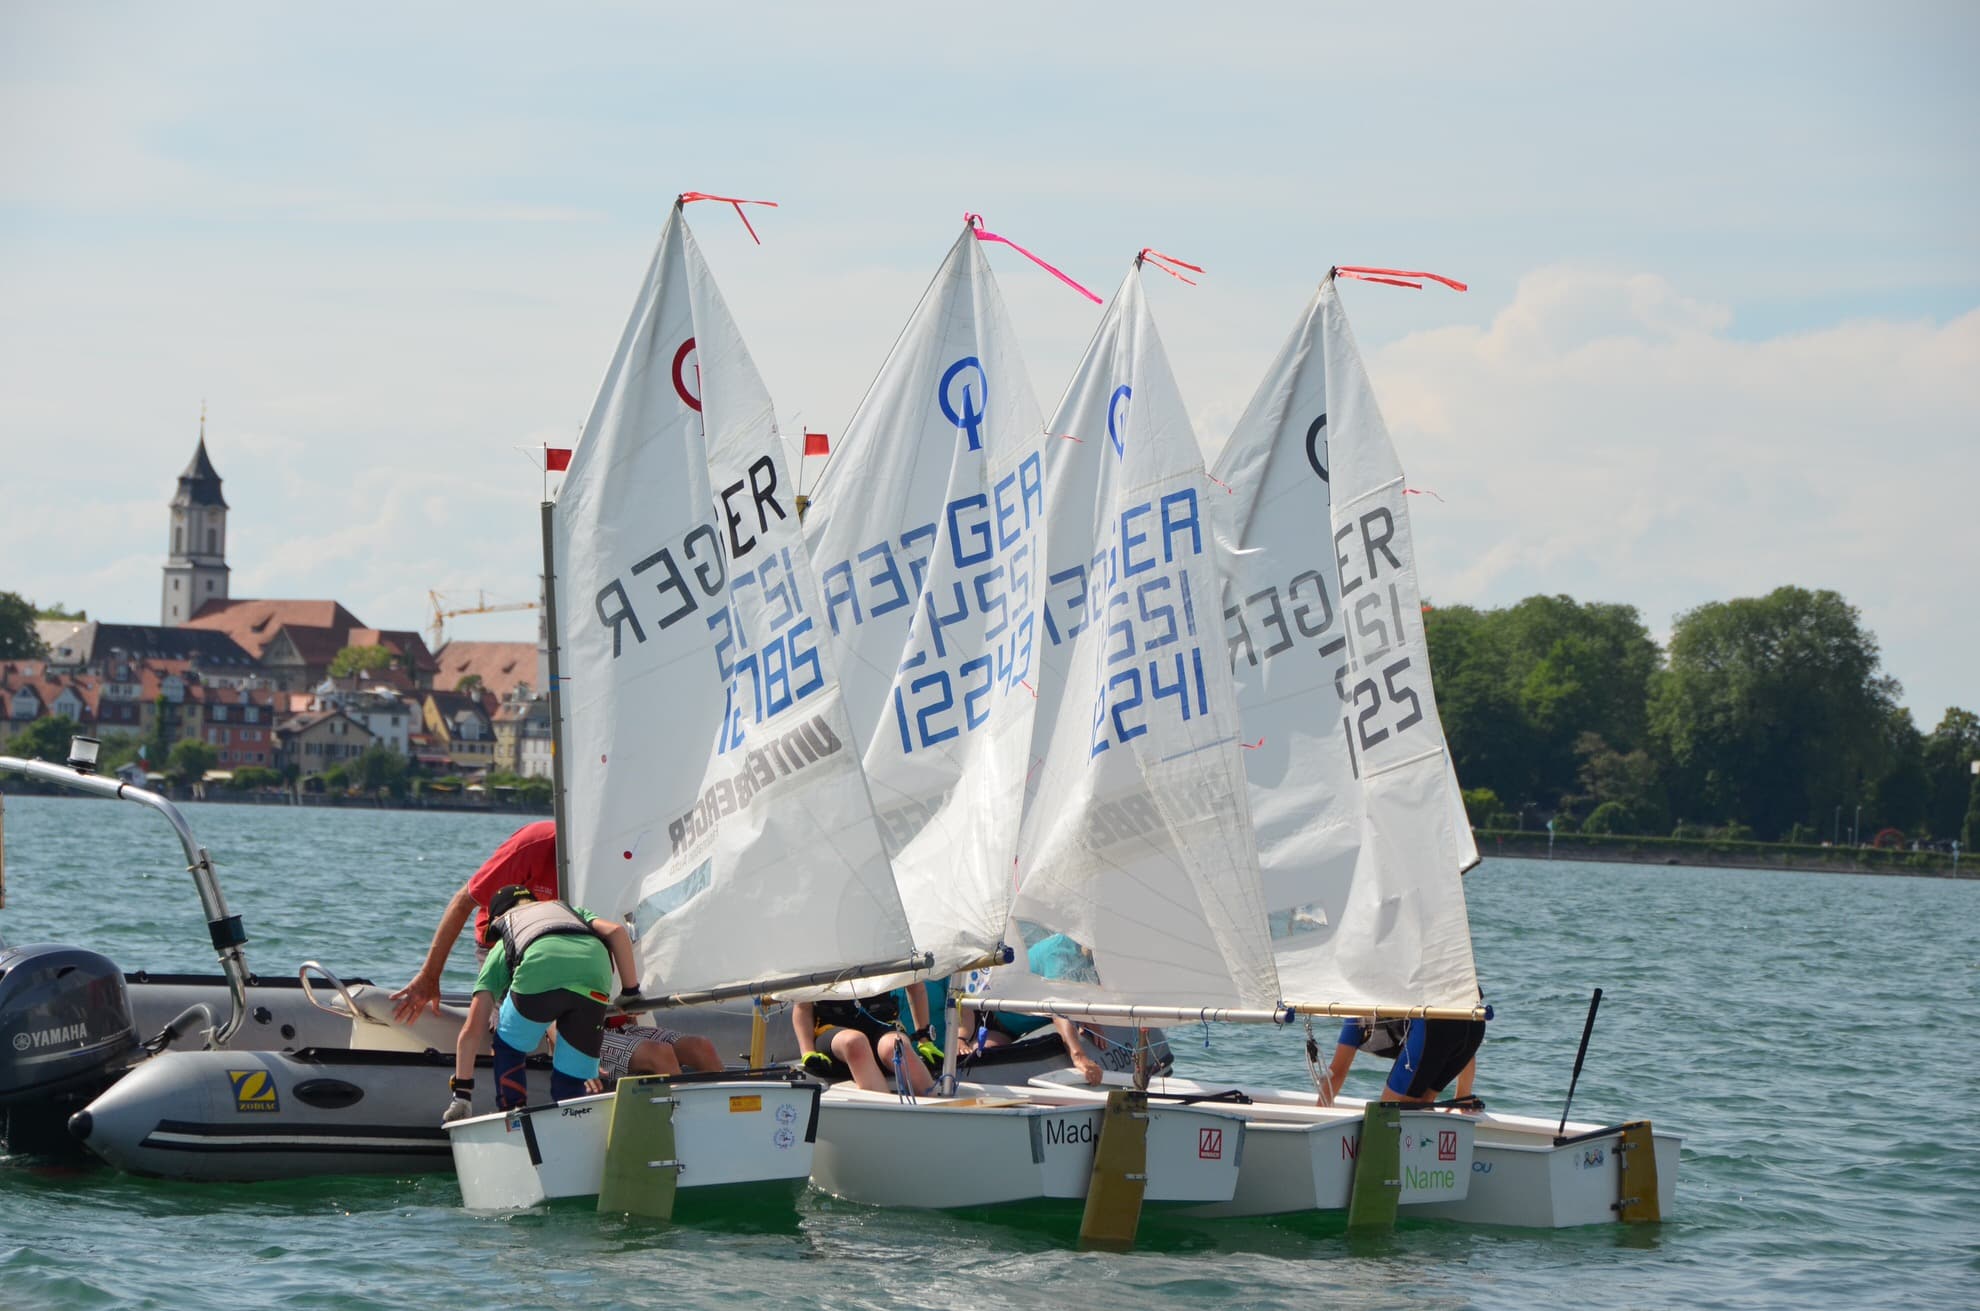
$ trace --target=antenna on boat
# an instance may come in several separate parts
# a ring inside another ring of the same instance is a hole
[[[1603,990],[1597,986],[1593,991],[1571,1077],[1570,1085],[1564,1105],[1557,1137],[1565,1134],[1568,1112],[1582,1068]]]

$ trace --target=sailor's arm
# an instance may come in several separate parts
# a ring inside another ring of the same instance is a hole
[[[793,1004],[791,1008],[791,1017],[793,1028],[798,1044],[798,1049],[801,1054],[811,1051],[816,1040],[813,1003],[806,1001],[801,1001]]]
[[[917,981],[908,985],[906,989],[914,1032],[919,1033],[929,1029],[930,1025],[930,1006],[925,982]]]
[[[1061,1016],[1052,1016],[1051,1023],[1063,1042],[1075,1068],[1088,1085],[1097,1085],[1102,1082],[1103,1072],[1100,1066],[1086,1051],[1079,1037],[1077,1025],[1069,1018]]]
[[[1331,1105],[1342,1090],[1345,1078],[1359,1050],[1355,1045],[1337,1044],[1325,1080],[1325,1087],[1319,1090],[1318,1104],[1325,1106]]]
[[[628,992],[637,992],[640,982],[639,973],[630,935],[624,924],[595,917],[590,923],[593,930],[604,942],[610,953],[624,990]]]
[[[401,1023],[412,1023],[426,1008],[438,1013],[441,976],[448,958],[475,908],[475,903],[468,890],[469,885],[463,884],[450,900],[437,927],[424,962],[412,980],[390,996],[395,1003],[395,1016]]]

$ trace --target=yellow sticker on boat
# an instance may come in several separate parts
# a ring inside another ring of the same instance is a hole
[[[238,1112],[279,1112],[279,1104],[276,1087],[267,1070],[258,1068],[246,1070],[227,1070]]]
[[[760,1095],[739,1095],[729,1097],[729,1109],[731,1113],[750,1112],[756,1112],[762,1110],[762,1099]]]

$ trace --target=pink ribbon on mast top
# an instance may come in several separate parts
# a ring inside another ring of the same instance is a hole
[[[746,204],[755,204],[770,207],[778,207],[778,202],[744,199],[691,191],[679,194],[676,201],[682,205],[699,201],[713,201],[730,204],[733,208],[756,244],[761,245],[761,241],[741,207]]]
[[[1103,304],[1102,299],[1055,267],[1006,237],[987,231],[981,216],[974,213],[965,213],[965,221],[972,229],[978,241],[1002,243],[1010,247],[1095,304]]]
[[[1137,257],[1137,261],[1153,261],[1157,268],[1182,282],[1192,286],[1197,285],[1194,279],[1186,277],[1169,266],[1173,265],[1200,274],[1204,273],[1204,269],[1193,264],[1163,254],[1150,248],[1142,248]]]
[[[1333,271],[1336,276],[1422,290],[1423,283],[1417,279],[1434,281],[1458,292],[1465,292],[1469,288],[1464,283],[1430,272],[1359,266],[1336,266]]]

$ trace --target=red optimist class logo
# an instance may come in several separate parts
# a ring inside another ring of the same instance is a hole
[[[1207,1160],[1221,1160],[1223,1155],[1223,1130],[1219,1128],[1199,1128],[1199,1158]]]
[[[1457,1143],[1458,1135],[1455,1130],[1439,1130],[1437,1142],[1437,1160],[1442,1161],[1455,1161],[1457,1157]]]

